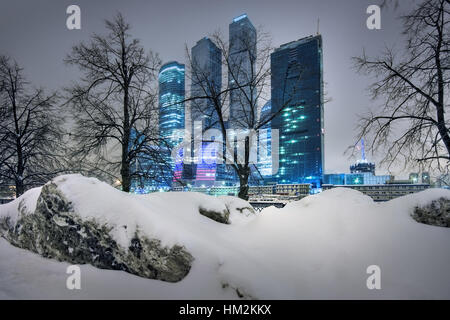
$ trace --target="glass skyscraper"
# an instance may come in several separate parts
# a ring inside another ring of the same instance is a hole
[[[184,102],[185,96],[185,65],[174,61],[165,64],[160,68],[159,75],[159,125],[160,135],[164,141],[161,147],[161,151],[166,162],[166,164],[170,164],[171,172],[167,172],[166,175],[173,175],[173,182],[180,180],[182,173],[182,164],[174,162],[171,155],[172,148],[182,141],[182,136],[177,135],[177,130],[185,128],[185,106]],[[167,165],[165,171],[169,170]],[[180,151],[176,152],[178,156]]]
[[[239,85],[244,85],[251,82],[252,78],[252,67],[254,69],[257,52],[256,44],[257,40],[257,33],[255,28],[246,14],[244,14],[233,19],[232,23],[229,24],[229,66],[228,79],[230,89]],[[230,91],[230,129],[248,128],[256,119],[256,110],[252,110],[251,106],[248,102],[248,97],[256,98],[255,92],[249,87],[244,87],[245,93],[240,89]],[[252,106],[256,106],[255,102]]]
[[[221,91],[222,81],[222,52],[209,38],[205,37],[196,43],[196,44],[191,50],[192,69],[191,97],[198,97],[211,95],[211,87],[217,92]],[[193,126],[195,121],[202,121],[202,131],[211,128],[220,128],[218,121],[218,116],[215,110],[213,101],[208,99],[194,99],[191,103],[191,120]]]
[[[163,65],[159,72],[159,127],[161,136],[174,144],[178,143],[179,138],[174,135],[175,130],[180,129],[184,129],[185,123],[185,107],[184,103],[185,95],[185,65],[174,61],[172,61]]]
[[[315,187],[320,187],[323,174],[324,157],[323,86],[322,37],[318,35],[308,37],[282,45],[271,54],[271,90],[272,112],[276,113],[283,109],[272,121],[272,128],[279,130],[280,141],[279,170],[275,177],[278,183],[312,183]]]
[[[191,49],[192,71],[191,94],[192,100],[190,105],[191,115],[191,124],[190,126],[193,138],[196,131],[204,133],[207,129],[219,129],[218,115],[212,100],[203,98],[199,99],[194,98],[211,95],[212,91],[220,92],[222,84],[222,51],[209,38],[204,37]],[[210,154],[213,149],[209,142],[203,142],[197,145],[200,149],[196,153],[199,158],[195,159],[193,141],[191,144],[191,157],[195,160],[195,163],[187,164],[184,177],[190,180],[195,180],[195,183],[201,185],[206,184],[210,185],[215,183],[217,172],[217,167],[216,163],[212,157],[216,157],[216,152]],[[201,125],[197,122],[201,121]]]

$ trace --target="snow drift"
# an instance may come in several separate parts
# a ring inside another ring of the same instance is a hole
[[[0,206],[0,234],[15,245],[64,262],[56,262],[10,246],[4,240],[0,241],[0,298],[94,298],[209,299],[249,298],[268,299],[303,299],[318,298],[333,299],[450,298],[450,281],[447,273],[450,268],[450,229],[419,223],[411,217],[417,207],[422,208],[439,199],[450,199],[450,190],[432,189],[383,203],[374,203],[369,197],[350,189],[334,189],[288,204],[284,209],[268,208],[256,215],[247,202],[231,197],[212,197],[196,193],[158,193],[147,195],[135,195],[123,193],[95,179],[76,175],[66,175],[55,179],[42,188],[31,190],[14,202]],[[67,262],[82,264],[82,289],[76,292],[65,289]],[[366,283],[368,276],[366,270],[372,264],[381,268],[381,290],[368,290]],[[36,216],[47,216],[47,225],[36,221]],[[89,265],[116,270],[100,270]]]
[[[152,210],[152,204],[158,201],[151,201],[149,197],[138,197],[121,192],[95,179],[89,179],[80,175],[60,176],[41,188],[36,203],[27,204],[25,200],[17,199],[18,205],[12,204],[12,213],[0,219],[0,224],[4,237],[14,245],[37,253],[43,256],[77,264],[89,263],[100,268],[121,270],[144,277],[172,282],[180,281],[187,275],[194,259],[179,239],[163,241],[174,229],[163,225],[164,217],[153,216],[151,212],[164,210]],[[207,200],[196,206],[191,203],[191,214],[201,214],[221,223],[230,223],[230,215],[236,211],[253,213],[253,208],[246,202],[240,208],[235,201],[208,203]],[[201,195],[196,195],[198,201],[205,197]],[[163,226],[162,231],[154,228],[159,225]],[[31,196],[35,198],[37,192],[33,191]]]

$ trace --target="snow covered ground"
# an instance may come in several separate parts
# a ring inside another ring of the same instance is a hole
[[[102,270],[89,265],[81,265],[81,290],[67,290],[66,285],[68,263],[52,260],[13,246],[0,238],[0,299],[237,299],[236,288],[247,296],[262,299],[450,299],[450,229],[420,224],[409,216],[416,205],[424,205],[440,197],[450,198],[450,190],[432,189],[383,203],[375,203],[368,197],[354,190],[337,188],[291,203],[282,209],[268,208],[256,215],[246,212],[240,214],[236,207],[247,206],[242,200],[226,197],[217,198],[195,193],[159,193],[148,195],[125,194],[95,179],[74,175],[59,177],[53,181],[74,205],[75,211],[85,219],[93,219],[114,225],[110,235],[126,248],[136,228],[160,240],[165,245],[183,244],[195,259],[189,273],[181,282],[171,283],[138,277],[122,271]],[[0,218],[8,216],[16,220],[19,204],[27,207],[23,212],[33,213],[40,192],[39,188],[30,191],[12,203],[0,206]],[[221,224],[199,214],[199,207],[221,211],[227,207],[231,208],[231,224]],[[365,271],[372,264],[381,268],[381,290],[369,290],[365,284],[369,275]]]

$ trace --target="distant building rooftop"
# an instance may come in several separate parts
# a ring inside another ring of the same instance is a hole
[[[161,73],[167,71],[171,69],[176,69],[180,71],[184,71],[185,65],[180,63],[176,61],[171,61],[162,65],[159,72]]]
[[[288,42],[290,43],[283,44],[278,48],[275,49],[275,52],[281,50],[295,47],[303,43],[305,43],[315,38],[321,37],[321,35],[311,35],[294,41]]]
[[[247,18],[247,14],[245,13],[239,16],[234,18],[233,21],[233,22],[237,22],[245,18]]]

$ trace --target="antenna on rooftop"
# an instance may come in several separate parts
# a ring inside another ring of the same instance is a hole
[[[317,18],[317,31],[316,35],[319,35],[320,34],[319,30],[320,22],[320,18]]]

